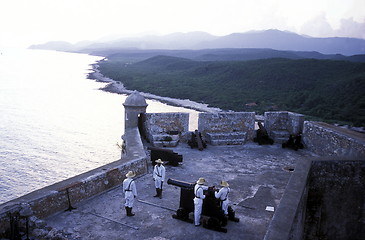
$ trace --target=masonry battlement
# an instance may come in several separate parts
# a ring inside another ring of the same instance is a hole
[[[147,158],[142,141],[142,137],[154,144],[163,144],[160,146],[172,146],[188,139],[189,135],[189,115],[185,113],[145,113],[147,104],[135,93],[129,104],[125,104],[125,132],[123,138],[125,142],[125,148],[120,160],[47,187],[0,205],[0,239],[9,227],[9,215],[21,212],[26,208],[30,214],[38,218],[43,218],[64,210],[70,207],[70,198],[72,203],[80,202],[107,191],[121,184],[127,171],[134,170],[139,176],[147,173]],[[262,121],[267,129],[268,134],[274,139],[274,143],[281,143],[284,136],[301,134],[305,147],[319,156],[324,156],[365,159],[365,137],[361,135],[355,135],[350,132],[343,132],[340,128],[322,123],[305,121],[303,115],[295,113],[284,112],[266,112]],[[199,113],[198,129],[211,145],[236,144],[244,144],[248,141],[252,141],[255,134],[255,124],[257,120],[254,112],[232,112],[222,113]]]
[[[276,143],[281,144],[289,139],[289,135],[301,135],[303,143],[307,149],[320,156],[339,156],[356,157],[365,156],[365,136],[352,131],[346,131],[339,127],[320,122],[304,121],[304,115],[296,113],[284,111],[279,111],[275,112],[265,112],[264,118],[259,120],[263,123],[269,135]],[[248,141],[254,141],[257,119],[254,112],[233,112],[221,113],[199,113],[198,120],[198,130],[209,145],[227,145],[244,144]],[[187,142],[190,138],[191,132],[189,132],[189,113],[145,113],[140,116],[141,120],[139,125],[143,136],[153,145],[157,147],[171,147],[175,146],[180,142]]]

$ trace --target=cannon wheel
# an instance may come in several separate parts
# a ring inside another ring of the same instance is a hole
[[[193,221],[189,219],[189,213],[186,209],[182,208],[180,208],[175,212],[177,213],[172,216],[172,217],[176,219],[182,220],[188,222],[193,222]]]
[[[214,217],[209,217],[209,218],[206,224],[202,225],[206,228],[221,232],[227,233],[227,229],[222,227],[218,218]]]

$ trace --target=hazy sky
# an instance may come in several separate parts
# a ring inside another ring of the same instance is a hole
[[[106,36],[146,33],[166,34],[176,32],[202,31],[221,36],[236,32],[244,32],[252,30],[279,29],[317,37],[340,36],[365,38],[365,0],[0,0],[0,47],[17,46],[24,47],[49,41],[61,40],[73,43],[84,40],[96,40]]]

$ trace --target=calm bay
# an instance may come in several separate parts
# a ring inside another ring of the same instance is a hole
[[[0,204],[46,186],[120,159],[120,150],[115,144],[121,142],[124,126],[124,111],[123,104],[127,96],[105,92],[99,89],[107,84],[87,79],[87,75],[91,70],[91,64],[96,63],[101,57],[73,53],[39,50],[2,49],[0,58]],[[184,108],[170,106],[160,102],[148,100],[147,112],[188,112],[196,116],[196,111]]]

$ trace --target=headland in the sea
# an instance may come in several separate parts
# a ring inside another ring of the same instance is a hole
[[[217,112],[221,112],[222,110],[218,108],[209,107],[209,105],[192,101],[188,99],[178,99],[167,97],[159,96],[149,93],[140,92],[141,95],[148,99],[157,100],[164,103],[174,106],[192,109],[197,111],[214,113]],[[92,70],[93,72],[89,74],[88,78],[101,82],[109,83],[105,87],[101,88],[101,90],[112,93],[123,94],[131,94],[134,90],[129,90],[120,82],[107,77],[100,73],[98,64],[92,64]]]

